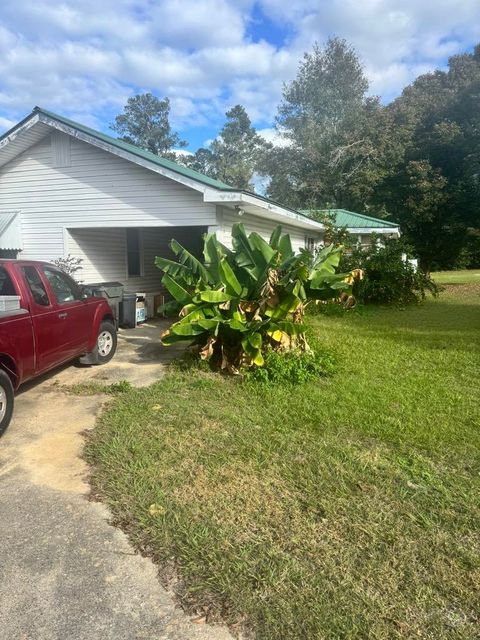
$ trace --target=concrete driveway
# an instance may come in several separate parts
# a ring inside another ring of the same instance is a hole
[[[127,380],[136,385],[149,384],[161,376],[175,352],[161,347],[158,342],[163,323],[151,323],[139,329],[121,332],[117,356],[108,365],[86,369],[70,366],[28,386],[17,398],[14,420],[0,442],[0,476],[1,488],[0,511],[0,635],[3,640],[207,640],[232,640],[224,627],[197,624],[189,619],[160,584],[155,564],[135,552],[122,532],[109,524],[109,512],[103,505],[88,501],[87,468],[80,456],[83,444],[82,431],[93,428],[97,414],[105,401],[103,396],[73,396],[62,392],[61,386],[93,381],[105,383]]]

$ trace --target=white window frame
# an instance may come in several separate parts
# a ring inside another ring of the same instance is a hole
[[[316,249],[316,245],[317,245],[315,238],[312,236],[305,236],[305,242],[304,240],[305,249],[314,253]]]

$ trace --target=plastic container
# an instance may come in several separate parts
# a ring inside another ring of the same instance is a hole
[[[145,297],[146,311],[147,318],[152,318],[157,317],[159,314],[158,308],[164,303],[164,295],[160,292],[155,293],[147,293]]]
[[[145,299],[145,295],[137,293],[136,298],[136,320],[137,324],[141,323],[146,321],[147,317],[147,312]]]
[[[120,323],[120,304],[123,298],[124,292],[124,285],[119,282],[101,282],[99,283],[93,283],[84,285],[85,288],[91,291],[93,295],[105,298],[112,309],[117,329]]]
[[[137,296],[135,293],[124,293],[123,298],[120,305],[120,326],[124,327],[135,328],[137,324],[137,312],[136,308]]]

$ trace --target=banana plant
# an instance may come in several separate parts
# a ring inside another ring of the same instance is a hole
[[[155,265],[164,272],[162,282],[172,299],[163,306],[162,310],[169,315],[176,314],[180,317],[162,336],[162,344],[168,345],[181,341],[187,341],[198,346],[201,359],[214,359],[221,368],[237,374],[242,367],[264,365],[263,351],[269,345],[275,349],[309,349],[305,336],[304,314],[306,306],[313,300],[330,300],[350,297],[355,276],[353,272],[338,274],[334,272],[341,258],[341,247],[327,246],[314,255],[305,249],[295,254],[288,234],[283,234],[280,226],[274,230],[268,242],[255,232],[247,234],[243,224],[237,223],[232,228],[232,249],[227,248],[212,233],[204,236],[204,261],[199,260],[173,239],[169,245],[177,260],[156,257]]]

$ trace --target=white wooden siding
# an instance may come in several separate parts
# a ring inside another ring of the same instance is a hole
[[[202,234],[207,231],[205,227],[184,228],[141,228],[140,233],[144,275],[140,277],[127,277],[126,228],[98,229],[93,228],[85,229],[70,229],[67,233],[67,245],[68,253],[82,260],[82,269],[75,274],[76,279],[84,283],[89,283],[103,281],[119,281],[125,285],[126,291],[157,292],[162,290],[161,281],[162,273],[154,264],[155,256],[174,258],[168,246],[169,242],[173,237],[197,256],[201,250],[202,244]]]
[[[210,230],[217,231],[217,236],[220,241],[227,246],[231,248],[231,230],[234,223],[239,222],[243,223],[248,233],[255,231],[268,242],[272,232],[278,225],[276,222],[248,214],[239,215],[236,211],[226,208],[218,208],[217,227]],[[301,229],[287,224],[282,224],[282,231],[290,234],[293,249],[297,251],[301,248],[305,248],[306,237],[313,237],[317,243],[321,238],[321,234],[314,231]]]
[[[23,249],[18,257],[51,261],[69,253],[82,259],[82,269],[76,276],[84,282],[121,281],[128,290],[151,292],[160,290],[161,273],[154,265],[155,255],[169,256],[168,243],[172,237],[198,254],[201,250],[201,235],[207,228],[217,231],[220,240],[231,246],[231,229],[234,222],[242,220],[248,231],[256,231],[267,240],[277,223],[248,213],[241,217],[231,208],[204,202],[202,193],[65,134],[53,131],[0,169],[0,211],[19,211]],[[127,278],[126,227],[140,228],[143,248],[144,276],[135,278]],[[282,229],[290,234],[295,249],[305,246],[305,237],[316,233],[287,224]]]
[[[48,260],[65,255],[68,251],[64,245],[65,229],[79,227],[85,228],[114,227],[113,237],[120,227],[171,227],[199,225],[206,226],[216,223],[215,205],[203,202],[202,194],[148,170],[73,138],[60,150],[59,134],[55,132],[54,145],[49,135],[0,169],[0,210],[20,210],[23,245],[22,258]],[[65,162],[68,166],[53,166]],[[66,150],[69,146],[70,159]]]

